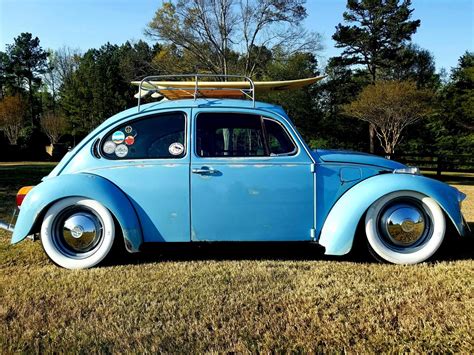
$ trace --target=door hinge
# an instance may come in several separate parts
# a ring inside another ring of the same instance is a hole
[[[311,228],[310,231],[310,237],[313,242],[316,238],[316,230],[313,228]]]

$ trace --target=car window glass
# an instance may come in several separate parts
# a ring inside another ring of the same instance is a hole
[[[148,117],[122,125],[110,132],[103,142],[101,148],[102,154],[109,159],[161,159],[180,158],[185,155],[185,118],[184,113],[171,113]]]
[[[252,115],[228,113],[202,113],[197,118],[197,139],[196,146],[198,155],[204,157],[241,157],[266,156],[261,120],[260,116]]]
[[[269,149],[271,154],[290,154],[295,152],[296,148],[293,142],[284,128],[278,123],[276,121],[265,119],[265,127],[268,139]]]

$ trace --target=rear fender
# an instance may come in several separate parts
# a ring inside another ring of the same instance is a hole
[[[115,185],[105,178],[91,174],[65,174],[53,178],[47,179],[32,189],[26,196],[21,206],[21,209],[13,233],[11,243],[14,244],[19,242],[29,235],[39,232],[41,223],[41,218],[47,210],[55,201],[68,197],[77,196],[97,200],[110,210],[120,225],[123,235],[126,248],[129,252],[137,252],[143,242],[143,238],[140,224],[136,212],[131,203],[124,193]]]
[[[392,192],[406,190],[418,192],[433,198],[440,206],[453,223],[460,235],[465,236],[467,232],[463,222],[463,218],[460,210],[459,201],[463,199],[464,195],[456,189],[444,183],[420,175],[400,174],[382,174],[364,180],[346,192],[334,205],[329,213],[321,231],[319,242],[326,249],[325,253],[329,255],[344,255],[351,250],[357,226],[367,209],[377,200],[383,196]]]

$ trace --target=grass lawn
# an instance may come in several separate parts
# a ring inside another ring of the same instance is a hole
[[[26,241],[14,246],[9,245],[9,234],[0,231],[0,352],[150,352],[271,351],[322,351],[377,352],[381,351],[448,352],[474,353],[474,282],[473,241],[465,240],[450,244],[436,261],[415,266],[398,266],[373,263],[370,259],[353,257],[331,258],[321,256],[316,249],[304,247],[278,248],[268,249],[263,247],[191,248],[124,258],[101,268],[73,271],[61,269],[51,264],[43,252],[39,242]],[[53,165],[0,165],[0,218],[5,218],[13,204],[7,206],[19,186],[37,182]],[[469,196],[463,207],[466,218],[474,222],[474,185],[457,185]]]
[[[0,220],[9,222],[13,209],[16,207],[15,198],[17,192],[22,186],[35,185],[39,183],[42,177],[48,174],[54,167],[56,163],[21,162],[17,163],[8,162],[4,162],[0,164]]]

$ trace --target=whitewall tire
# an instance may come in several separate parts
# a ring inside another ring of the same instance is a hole
[[[115,235],[115,226],[113,217],[107,208],[97,201],[79,197],[70,197],[58,201],[49,208],[44,217],[41,228],[41,239],[44,250],[51,260],[59,266],[70,269],[81,269],[95,266],[105,259],[113,246]]]
[[[368,245],[372,254],[384,261],[397,264],[414,264],[422,262],[430,258],[438,250],[444,239],[446,224],[444,213],[436,201],[428,196],[412,191],[398,191],[386,195],[374,202],[367,212],[365,220],[365,228]]]

